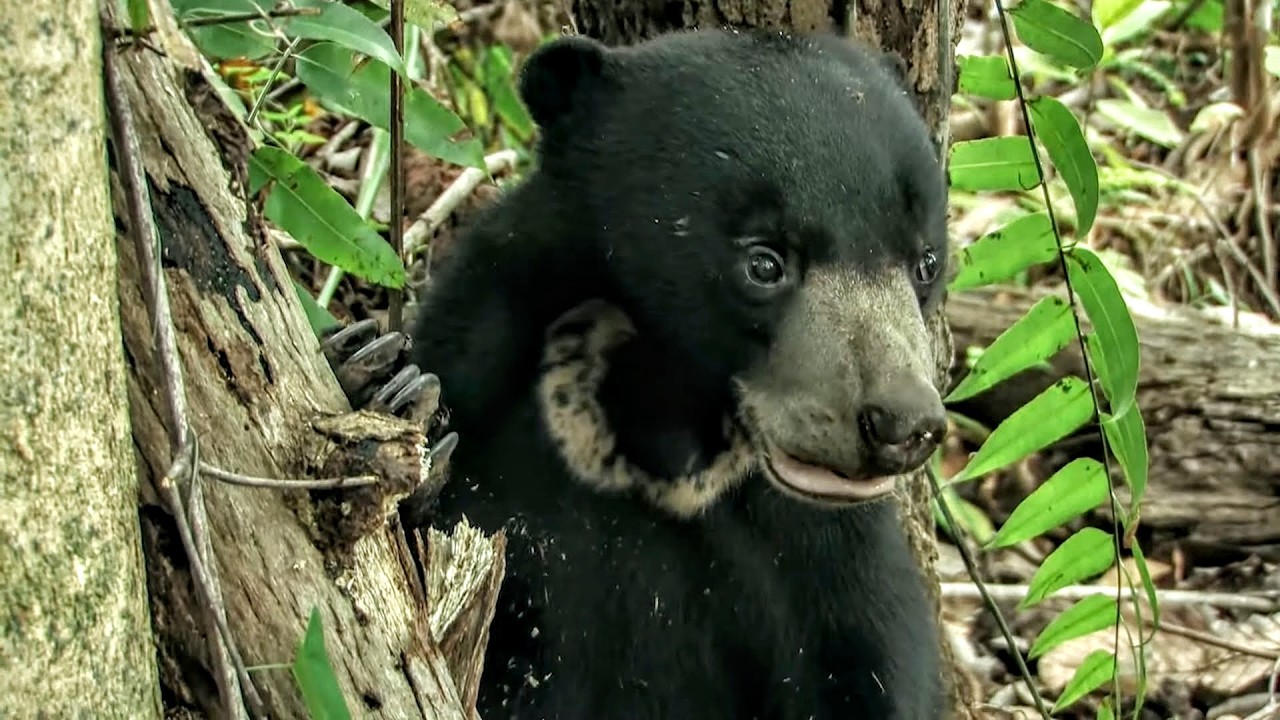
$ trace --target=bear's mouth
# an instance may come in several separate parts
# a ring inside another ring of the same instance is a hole
[[[849,505],[865,502],[883,497],[892,492],[895,486],[896,476],[888,476],[854,479],[833,469],[803,461],[783,451],[772,443],[765,441],[764,462],[766,476],[783,491],[811,500],[827,504]]]

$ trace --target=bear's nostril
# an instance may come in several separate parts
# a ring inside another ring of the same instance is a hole
[[[931,412],[897,411],[874,405],[865,407],[860,414],[859,423],[870,454],[878,463],[887,467],[913,467],[924,461],[940,442],[945,432],[945,417]]]

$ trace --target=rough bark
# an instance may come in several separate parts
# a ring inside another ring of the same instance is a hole
[[[954,50],[963,16],[964,0],[931,3],[908,0],[688,0],[673,3],[660,0],[573,0],[572,8],[580,32],[612,44],[629,43],[662,32],[693,27],[729,24],[739,27],[797,30],[829,30],[853,36],[885,51],[897,53],[907,65],[907,80],[915,92],[916,100],[939,148],[947,146],[947,118],[953,82]],[[937,555],[929,483],[923,473],[915,473],[903,485],[898,497],[904,510],[904,522],[936,606],[940,612],[935,565]],[[943,636],[941,644],[946,663],[953,718],[971,718],[971,683],[964,681],[950,651],[950,645]],[[935,345],[939,386],[945,383],[952,360],[952,342],[945,316],[941,311],[929,322]]]
[[[0,426],[4,435],[0,447],[0,717],[158,717],[158,683],[149,627],[135,504],[136,468],[130,445],[120,321],[112,286],[116,271],[103,144],[105,139],[97,3],[35,0],[0,6],[0,210],[0,377]]]
[[[271,479],[377,473],[384,482],[359,490],[311,492],[243,487],[205,478],[200,485],[212,551],[232,636],[248,666],[291,662],[313,606],[324,620],[326,646],[348,705],[359,718],[471,718],[479,652],[502,569],[502,542],[463,528],[452,537],[434,532],[412,553],[420,538],[406,538],[394,522],[395,501],[422,481],[422,430],[389,418],[341,414],[350,411],[305,319],[282,260],[246,201],[246,160],[251,141],[208,82],[194,48],[175,29],[168,3],[152,3],[160,33],[150,41],[165,53],[136,48],[120,54],[119,64],[147,178],[176,333],[192,432],[199,441],[200,459],[224,470]],[[141,513],[158,653],[167,704],[214,717],[234,716],[219,700],[203,610],[192,587],[189,563],[176,534],[174,518],[158,497],[157,484],[170,467],[170,444],[151,319],[145,306],[119,169],[120,147],[113,147],[113,186],[120,258],[119,291],[128,365],[128,396],[141,472]],[[251,674],[271,717],[306,717],[300,695],[288,670],[266,670]],[[440,598],[440,576],[463,577]]]
[[[1155,532],[1155,540],[1177,540],[1182,550],[1201,554],[1229,551],[1234,554],[1256,552],[1280,560],[1280,327],[1235,329],[1208,315],[1185,308],[1166,308],[1130,301],[1142,346],[1138,398],[1147,429],[1150,461],[1149,490],[1143,502],[1142,525]],[[1044,294],[989,288],[953,296],[947,309],[959,354],[972,345],[986,346]],[[1064,374],[1083,376],[1082,359],[1074,344],[1053,360],[1050,368],[1027,371],[957,409],[992,427]],[[1078,436],[1091,442],[1097,431],[1088,431]],[[963,374],[963,365],[957,361],[956,374]]]

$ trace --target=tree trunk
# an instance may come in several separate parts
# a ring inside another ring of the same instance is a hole
[[[159,717],[159,691],[147,609],[135,503],[137,476],[129,432],[119,310],[112,288],[116,272],[108,194],[97,3],[35,0],[0,6],[0,156],[5,159],[0,181],[0,326],[3,442],[0,446],[0,717]]]
[[[1137,401],[1145,420],[1150,451],[1150,489],[1143,501],[1142,521],[1157,543],[1170,540],[1207,562],[1255,552],[1280,562],[1280,401],[1280,328],[1234,329],[1202,313],[1183,308],[1167,309],[1130,301],[1142,348]],[[971,346],[986,346],[1045,294],[1005,289],[984,289],[951,296],[948,314],[960,356]],[[956,407],[959,411],[992,427],[1063,375],[1084,376],[1079,349],[1073,344],[1045,369],[1030,370]],[[1088,429],[1077,436],[1097,453],[1096,430]],[[964,375],[963,364],[956,362],[955,376]]]
[[[247,487],[207,478],[187,491],[189,516],[206,527],[212,555],[205,560],[220,581],[225,619],[245,666],[291,663],[313,607],[323,619],[326,649],[354,717],[458,719],[472,717],[480,653],[502,570],[502,542],[464,528],[451,537],[434,531],[420,549],[395,522],[396,502],[422,481],[420,428],[350,411],[300,307],[292,281],[246,197],[249,136],[212,88],[194,48],[176,29],[168,2],[151,4],[159,31],[148,41],[164,54],[143,47],[120,51],[116,58],[137,143],[157,233],[183,379],[191,434],[199,441],[199,460],[230,472],[268,478],[380,475],[380,484],[355,490],[314,492]],[[237,678],[218,662],[225,652],[206,645],[217,632],[192,585],[192,568],[159,485],[173,463],[163,381],[152,315],[144,301],[142,267],[130,233],[145,226],[131,218],[121,159],[131,142],[111,146],[124,343],[129,362],[128,396],[141,468],[141,516],[162,682],[170,709],[193,710],[211,717],[244,717]],[[267,669],[250,674],[270,718],[308,716],[289,670]],[[104,328],[109,322],[83,320],[103,304],[80,302],[59,316]],[[440,577],[447,572],[461,578],[442,601]],[[44,88],[41,92],[85,118],[86,111]],[[76,391],[82,413],[83,375],[65,384]],[[104,3],[112,22],[121,24],[114,2]],[[116,662],[133,675],[144,662]],[[100,139],[85,151],[101,159]],[[62,178],[85,177],[52,165]],[[28,367],[59,367],[54,358]],[[65,342],[43,346],[66,354]],[[77,503],[77,519],[93,516]],[[109,255],[110,242],[91,245]],[[66,157],[65,146],[48,156]]]
[[[900,0],[686,0],[672,3],[660,0],[572,0],[572,9],[580,31],[609,44],[630,43],[659,33],[686,28],[730,24],[735,26],[803,31],[816,30],[833,31],[853,36],[885,51],[897,53],[907,64],[907,81],[914,87],[917,103],[940,150],[947,146],[947,120],[953,83],[954,50],[963,16],[964,1],[920,3]],[[937,555],[929,483],[924,473],[916,473],[899,493],[906,527],[936,606],[940,612],[935,565]],[[945,637],[939,639],[948,671],[947,684],[951,691],[952,716],[958,720],[971,717],[970,683],[963,680]],[[953,353],[951,337],[943,311],[931,318],[940,387],[947,379]]]

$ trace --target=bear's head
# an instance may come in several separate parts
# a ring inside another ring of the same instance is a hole
[[[904,87],[902,67],[888,56],[834,37],[702,30],[670,35],[634,47],[611,49],[582,38],[561,38],[533,54],[522,73],[521,94],[542,131],[538,172],[564,193],[609,278],[614,300],[641,337],[657,338],[706,384],[723,386],[736,400],[735,417],[758,464],[775,486],[793,496],[837,506],[886,496],[895,476],[920,467],[943,436],[946,419],[935,381],[935,352],[925,321],[941,300],[947,250],[945,185],[928,130]]]

